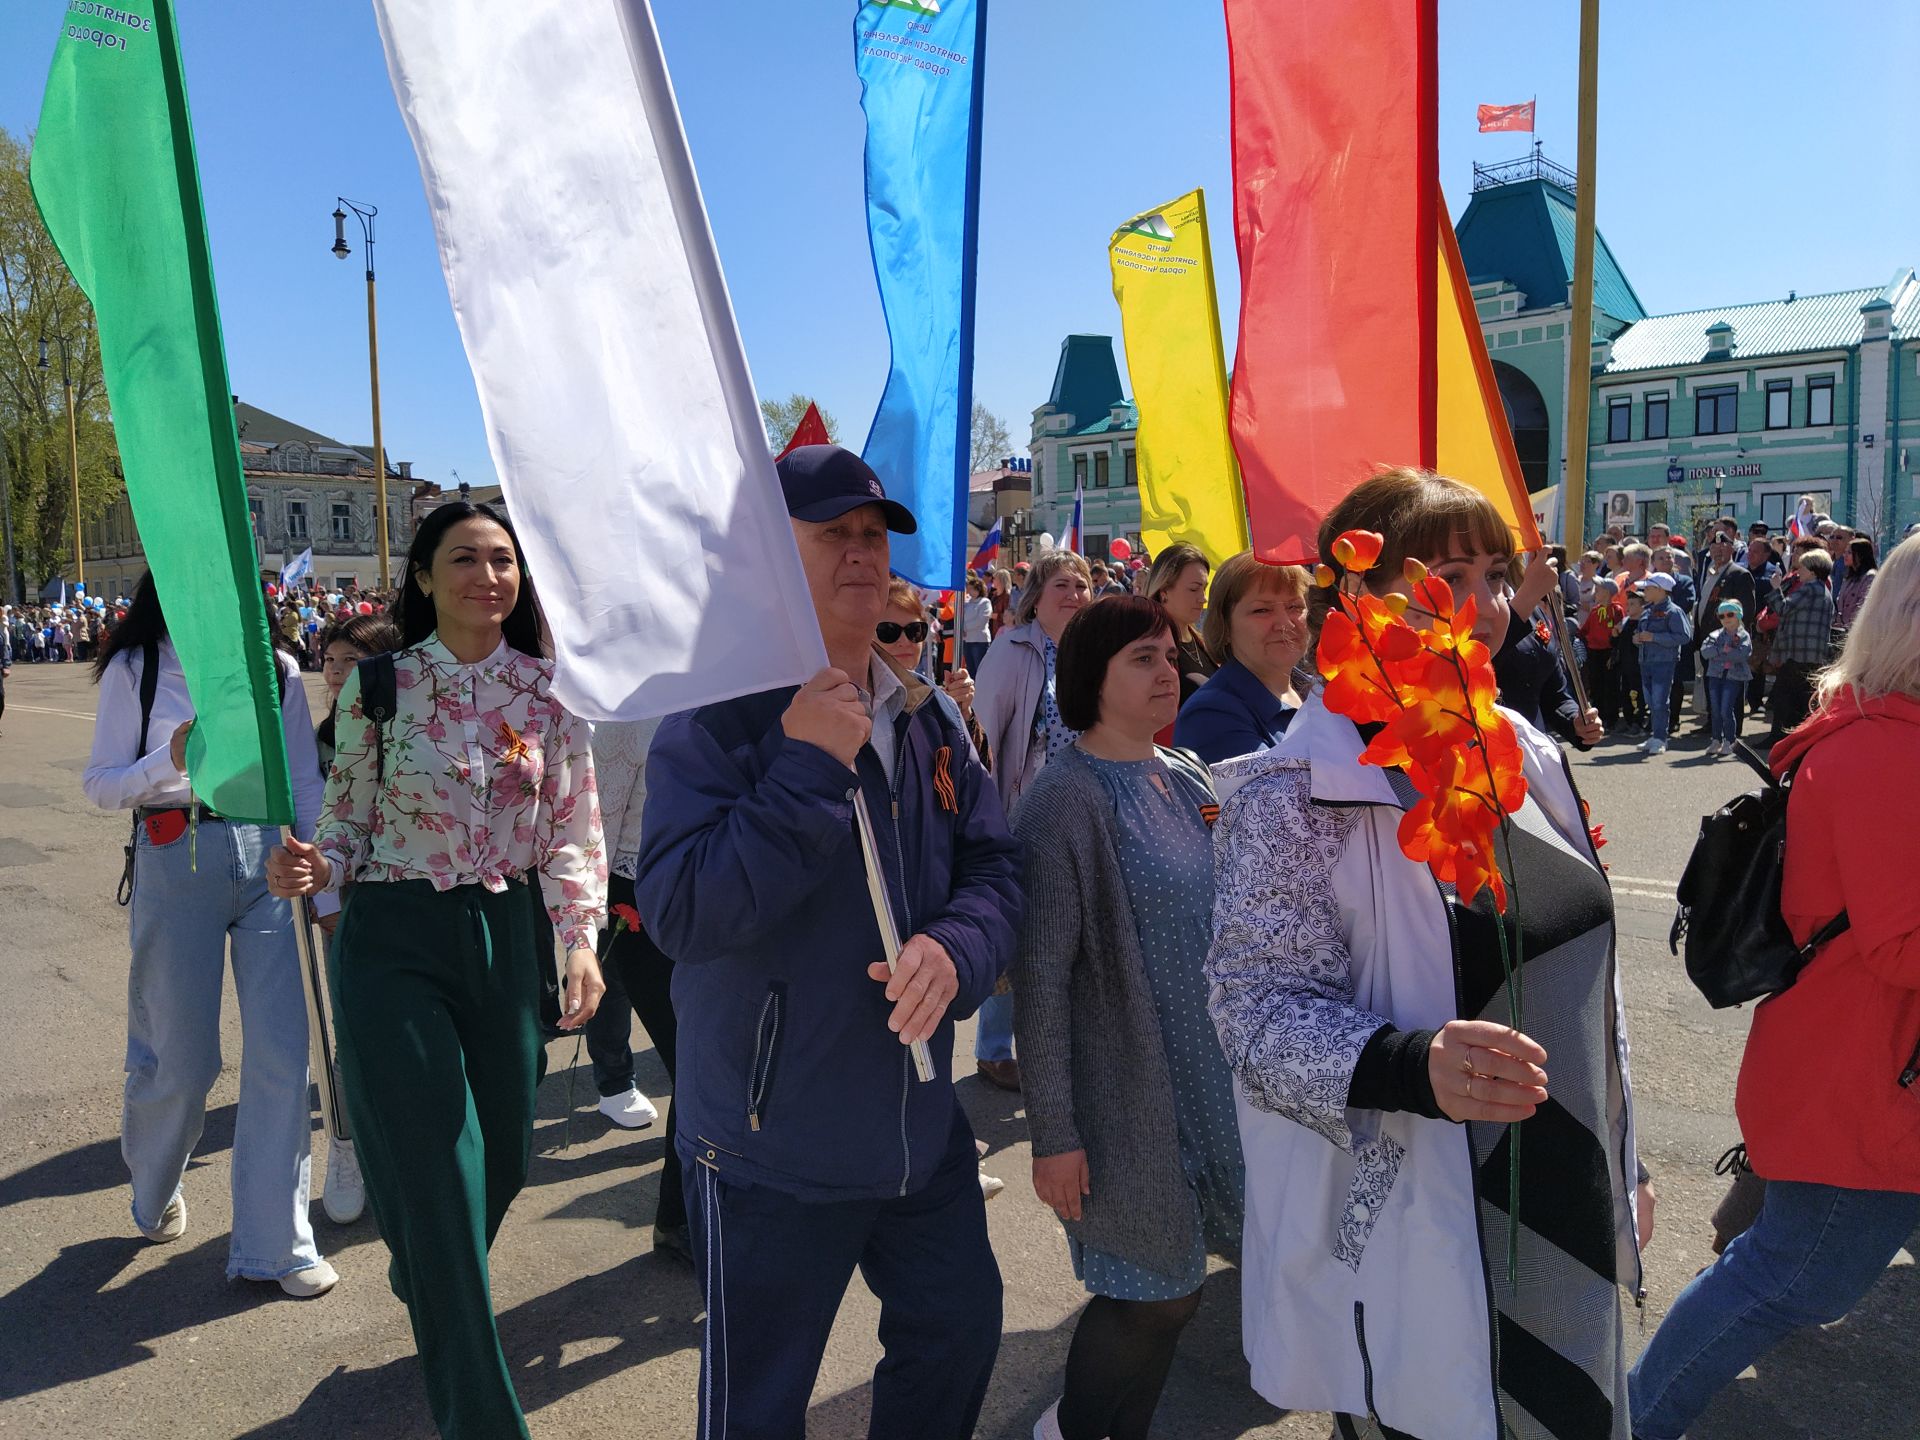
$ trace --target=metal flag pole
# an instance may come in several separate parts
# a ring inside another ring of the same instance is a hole
[[[301,897],[290,901],[307,1013],[311,1064],[326,1132],[333,1141],[351,1141],[351,1134],[339,1087],[325,1000],[325,975],[321,952],[315,947],[307,899]]]
[[[903,946],[885,889],[877,842],[864,791],[855,790],[855,813],[869,893],[889,968],[895,970]],[[934,1072],[929,1049],[925,1041],[915,1041],[910,1048],[917,1077],[922,1083],[933,1080]]]

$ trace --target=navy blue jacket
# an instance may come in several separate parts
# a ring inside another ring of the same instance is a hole
[[[1277,745],[1293,713],[1243,663],[1231,658],[1182,705],[1175,723],[1173,742],[1176,747],[1192,750],[1210,765]]]
[[[654,941],[677,962],[672,996],[678,1016],[677,1127],[682,1154],[739,1183],[760,1184],[812,1201],[867,1199],[908,1194],[926,1183],[945,1154],[958,1115],[951,1074],[955,1021],[974,1012],[1012,962],[1021,912],[1017,854],[994,785],[973,754],[952,703],[909,675],[909,708],[896,724],[896,782],[891,785],[870,744],[858,756],[858,778],[823,749],[787,738],[780,724],[795,689],[769,691],[670,717],[649,748],[643,838],[635,883],[637,907]],[[866,967],[884,957],[853,820],[855,783],[866,793],[899,934],[932,936],[954,960],[960,988],[929,1045],[937,1075],[930,1083],[916,1081],[909,1050],[886,1025],[892,1006]]]

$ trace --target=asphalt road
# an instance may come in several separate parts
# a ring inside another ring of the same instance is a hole
[[[132,1230],[117,1140],[127,965],[125,914],[112,903],[126,818],[94,811],[78,789],[92,733],[92,695],[81,666],[16,666],[0,733],[0,1437],[412,1437],[432,1434],[404,1310],[385,1287],[385,1253],[371,1220],[337,1228],[314,1206],[316,1232],[343,1279],[328,1298],[296,1304],[271,1287],[223,1280],[239,1033],[229,989],[224,1030],[230,1064],[211,1094],[207,1127],[186,1179],[193,1224],[182,1242],[150,1247]],[[598,1117],[584,1056],[566,1115],[571,1040],[551,1048],[530,1179],[493,1248],[493,1288],[506,1350],[535,1436],[692,1434],[700,1304],[690,1272],[646,1247],[663,1146],[659,1132],[619,1132]],[[1661,1193],[1643,1333],[1709,1255],[1707,1216],[1722,1190],[1712,1162],[1737,1136],[1730,1112],[1745,1015],[1709,1011],[1665,949],[1673,892],[1698,818],[1751,779],[1735,762],[1707,763],[1691,738],[1658,760],[1613,743],[1575,761],[1576,775],[1608,835],[1628,992],[1642,1148]],[[1915,1435],[1920,1398],[1910,1339],[1920,1328],[1920,1270],[1894,1267],[1849,1320],[1790,1340],[1728,1391],[1695,1431],[1696,1440]],[[989,1206],[993,1242],[1006,1283],[1005,1336],[980,1435],[1021,1440],[1054,1395],[1081,1302],[1057,1226],[1031,1194],[1024,1120],[1016,1100],[968,1078],[959,1090],[1007,1190]],[[1157,1426],[1161,1436],[1323,1439],[1326,1417],[1279,1414],[1249,1390],[1239,1344],[1237,1273],[1218,1269],[1174,1369]],[[864,1436],[877,1305],[855,1278],[816,1389],[810,1434],[823,1440]],[[650,1052],[642,1055],[641,1085],[660,1101],[666,1079]],[[316,1192],[326,1147],[315,1135]],[[1629,1307],[1629,1335],[1638,1346],[1643,1329]]]

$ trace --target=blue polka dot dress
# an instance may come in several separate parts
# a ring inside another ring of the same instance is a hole
[[[1214,799],[1201,785],[1156,758],[1129,763],[1085,757],[1114,805],[1121,868],[1147,971],[1170,1071],[1180,1152],[1193,1199],[1193,1229],[1189,1263],[1179,1275],[1163,1275],[1098,1249],[1070,1241],[1075,1271],[1091,1293],[1122,1300],[1164,1300],[1189,1295],[1204,1281],[1208,1248],[1233,1256],[1239,1253],[1243,1215],[1244,1168],[1234,1103],[1233,1080],[1207,1011],[1208,988],[1203,967],[1212,941],[1213,879],[1211,835],[1200,808]]]

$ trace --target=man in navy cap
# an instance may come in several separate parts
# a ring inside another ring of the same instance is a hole
[[[697,1262],[707,1304],[700,1401],[702,1436],[797,1440],[839,1302],[856,1267],[882,1303],[870,1434],[935,1439],[971,1436],[999,1346],[1002,1285],[988,1242],[973,1134],[952,1090],[953,1025],[985,1000],[1012,959],[1021,907],[1015,844],[953,702],[887,657],[874,641],[887,601],[890,532],[913,533],[916,521],[856,454],[826,444],[792,450],[777,466],[830,665],[804,684],[708,706],[664,721],[652,745],[635,898],[652,938],[677,961],[672,997],[679,1017],[676,1107]],[[890,976],[854,826],[854,800],[862,792],[876,829],[885,887],[904,947]],[[919,1082],[908,1046],[927,1040],[936,1074]]]

